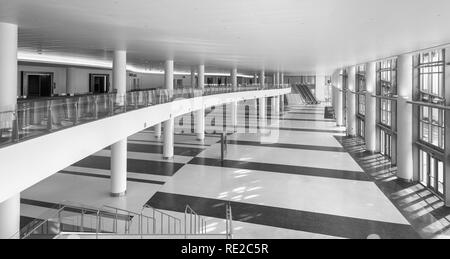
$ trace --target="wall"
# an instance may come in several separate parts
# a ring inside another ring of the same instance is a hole
[[[18,96],[21,95],[21,71],[32,72],[49,72],[54,73],[54,81],[55,85],[54,94],[84,94],[89,92],[89,74],[106,74],[110,75],[110,86],[111,92],[113,86],[111,69],[100,69],[92,68],[74,67],[59,65],[42,64],[22,65],[19,62],[18,85]],[[127,91],[134,90],[132,82],[134,78],[137,78],[139,82],[139,89],[160,88],[164,87],[164,74],[148,74],[129,72],[129,74],[133,74],[136,76],[128,76],[127,85]],[[183,88],[190,88],[191,84],[190,75],[174,75],[174,86],[177,86],[176,81],[181,79]],[[222,83],[225,83],[225,78],[227,78],[227,84],[231,83],[228,77],[222,77]],[[267,83],[272,83],[272,76],[266,77]],[[27,92],[27,83],[25,79],[24,90],[25,96]],[[239,82],[250,81],[246,79],[238,78]],[[208,76],[217,82],[217,76]]]
[[[66,92],[66,67],[60,66],[62,67],[51,66],[45,67],[47,66],[40,66],[20,65],[19,63],[18,70],[18,88],[17,95],[20,96],[22,95],[21,90],[21,72],[48,72],[54,74],[54,80],[55,86],[54,93],[58,94]],[[27,78],[24,78],[24,95],[27,95],[27,86],[28,88]]]
[[[108,74],[110,77],[110,89],[112,89],[112,71],[110,70],[90,69],[86,68],[82,68],[69,67],[67,70],[67,87],[65,93],[76,94],[83,94],[89,92],[89,74]]]

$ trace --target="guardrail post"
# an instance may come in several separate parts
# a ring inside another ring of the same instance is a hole
[[[19,140],[19,127],[18,112],[16,111],[17,112],[13,112],[12,117],[13,115],[12,122],[12,141],[15,142]]]
[[[52,123],[53,125],[52,116],[52,101],[50,100],[48,101],[47,102],[47,128],[50,132],[52,129]]]

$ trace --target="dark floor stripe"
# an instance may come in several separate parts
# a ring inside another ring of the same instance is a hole
[[[140,144],[132,143],[128,143],[127,146],[128,151],[133,152],[147,153],[156,154],[162,154],[163,152],[163,147],[162,145]],[[175,146],[174,149],[174,154],[176,155],[185,156],[189,156],[193,157],[198,155],[199,154],[205,150],[200,148],[186,147],[179,147]],[[110,147],[106,148],[106,149],[110,150],[111,148]]]
[[[209,145],[205,143],[197,143],[179,142],[174,142],[174,145],[185,145],[198,146],[202,148],[207,148],[211,145]],[[129,141],[133,141],[145,143],[157,144],[161,144],[162,146],[163,142],[161,141],[152,141],[144,140],[129,138]]]
[[[327,119],[304,119],[288,118],[279,118],[279,120],[286,121],[295,121],[312,122],[323,122],[336,123],[335,120]]]
[[[300,132],[309,132],[328,133],[334,133],[338,134],[345,133],[345,131],[341,130],[326,130],[318,129],[300,128],[295,128],[277,127],[264,127],[264,129],[275,130],[293,131]],[[245,126],[240,126],[240,125],[236,127],[239,128],[244,128],[245,130]],[[253,126],[252,129],[258,128],[259,129],[260,127]]]
[[[277,164],[262,163],[243,161],[227,160],[221,161],[220,159],[206,158],[196,157],[191,160],[189,164],[209,166],[230,168],[250,170],[263,171],[278,173],[319,177],[340,179],[362,181],[370,181],[369,177],[365,173],[352,171],[340,170],[317,168],[306,167]]]
[[[405,225],[362,219],[295,210],[252,204],[237,202],[230,202],[232,210],[233,220],[243,222],[281,228],[340,237],[358,239],[366,239],[369,235],[376,234],[385,239],[397,239],[418,238],[417,234],[409,225]],[[159,209],[179,212],[183,213],[187,204],[191,206],[197,213],[204,216],[225,219],[225,206],[226,202],[222,200],[158,192],[147,203],[147,205]]]
[[[106,179],[110,179],[110,176],[108,175],[94,174],[90,173],[86,173],[67,171],[60,171],[59,173],[63,174],[79,176],[90,177],[101,178]],[[134,182],[151,184],[160,185],[164,185],[165,183],[165,182],[149,180],[133,178],[127,177],[127,181]]]
[[[56,210],[60,208],[61,204],[54,203],[34,200],[29,199],[21,198],[21,204],[22,204],[39,207],[50,209],[54,209]],[[115,218],[113,214],[109,211],[104,210],[100,210],[100,212],[104,217]],[[118,214],[118,215],[117,219],[124,220],[130,220],[134,217],[133,216],[122,214]],[[81,213],[81,209],[77,209],[73,208],[74,209],[65,209],[65,211],[67,211],[77,213]],[[86,212],[86,211],[83,213],[88,214],[96,214],[93,212]]]
[[[280,148],[293,149],[310,150],[317,151],[338,152],[346,152],[344,148],[340,147],[317,146],[311,145],[288,144],[280,143],[264,143],[253,141],[230,140],[229,140],[227,142],[228,144],[239,145],[256,146],[267,147]]]
[[[319,113],[309,112],[297,112],[289,111],[288,114],[301,115],[322,115],[323,117],[324,113],[323,112]]]
[[[165,176],[172,176],[185,164],[171,162],[155,161],[142,160],[132,159],[127,159],[128,172],[138,173],[143,174],[160,175]],[[107,170],[110,170],[110,157],[94,156],[90,156],[72,165],[74,166]]]
[[[295,121],[312,122],[323,122],[336,123],[336,121],[332,119],[309,119],[291,118],[286,118],[277,116],[273,116],[271,117],[267,116],[267,118],[272,120],[289,121]],[[258,119],[255,117],[250,118],[256,120]]]

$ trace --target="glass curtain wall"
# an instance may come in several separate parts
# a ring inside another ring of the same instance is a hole
[[[445,110],[440,108],[439,105],[445,106],[445,92],[444,81],[445,75],[444,71],[445,65],[445,50],[441,49],[423,53],[418,56],[418,61],[415,68],[418,72],[418,101],[436,106],[419,105],[419,144],[427,148],[421,148],[419,152],[419,171],[420,183],[442,197],[444,196],[444,188],[445,182],[443,156],[445,148]]]
[[[389,59],[377,63],[377,95],[380,97],[377,99],[378,113],[378,126],[379,142],[381,153],[390,159],[392,159],[394,150],[393,144],[395,125],[394,113],[396,110],[396,101],[392,99],[397,95],[397,59]]]

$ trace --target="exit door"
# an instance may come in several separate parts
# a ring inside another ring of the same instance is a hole
[[[27,95],[29,98],[50,97],[52,96],[53,92],[53,75],[48,73],[27,73],[26,78],[27,76],[27,81],[28,85],[27,90]]]
[[[109,75],[107,74],[90,74],[90,84],[89,88],[91,93],[97,94],[108,93],[109,91]]]

